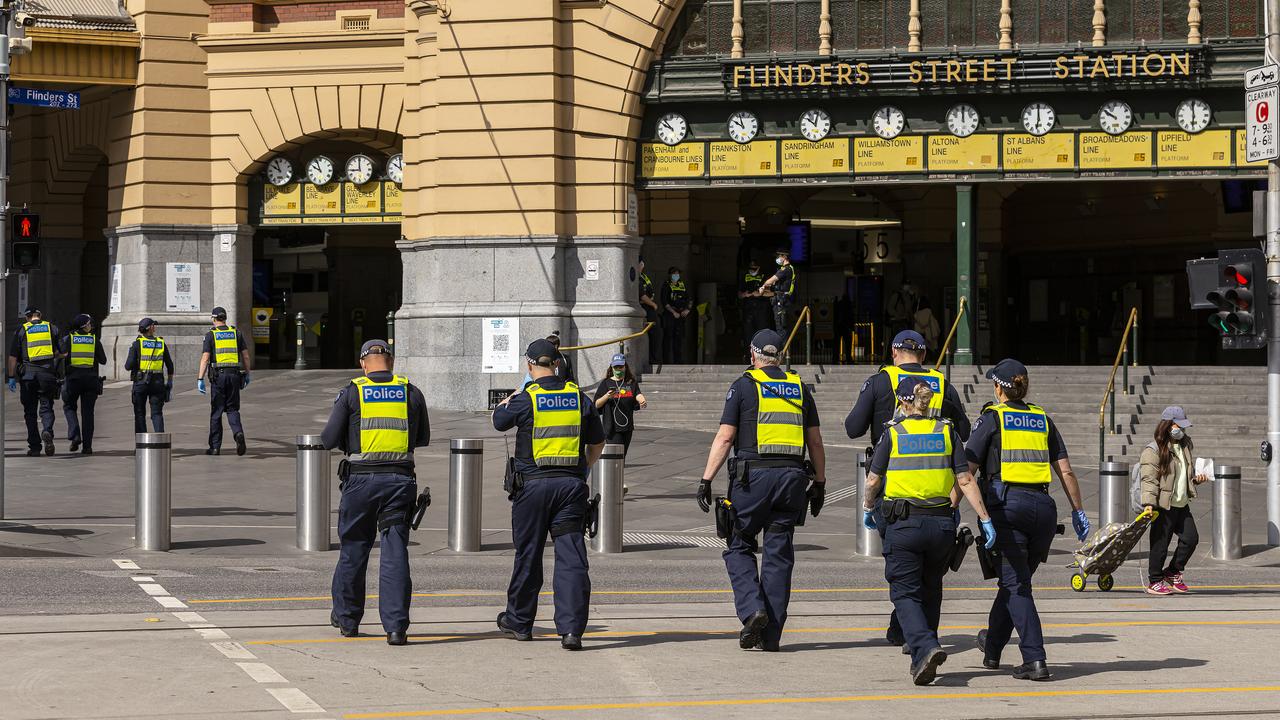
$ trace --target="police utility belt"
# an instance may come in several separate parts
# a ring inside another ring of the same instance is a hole
[[[425,516],[427,509],[431,504],[432,499],[429,487],[424,486],[415,501],[403,515],[395,512],[381,514],[378,519],[378,532],[400,524],[408,525],[412,530],[417,530]],[[398,474],[417,479],[412,465],[391,463],[374,465],[367,465],[344,459],[339,462],[338,473],[341,491],[351,475],[366,474]]]
[[[909,518],[912,514],[926,516],[952,517],[954,511],[948,498],[917,499],[913,498],[886,498],[882,502],[882,511],[887,523],[891,523]]]
[[[557,525],[550,527],[550,535],[554,538],[571,532],[580,531],[590,538],[594,538],[598,535],[599,523],[599,510],[602,496],[598,493],[588,500],[586,512],[580,525],[572,522]],[[539,478],[527,478],[516,469],[516,458],[509,456],[505,471],[503,488],[507,495],[509,500],[514,501],[528,483]]]

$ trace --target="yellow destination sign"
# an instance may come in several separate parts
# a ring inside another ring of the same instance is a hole
[[[1075,135],[1071,133],[1051,133],[1041,136],[1027,134],[1010,134],[1002,136],[1002,150],[1003,168],[1006,172],[1059,170],[1064,171],[1073,170],[1075,165]]]
[[[641,146],[641,176],[647,178],[694,178],[704,176],[706,145],[700,142],[687,142],[672,146],[661,144],[645,144]]]
[[[1235,132],[1236,138],[1235,165],[1238,167],[1265,167],[1268,161],[1264,160],[1260,160],[1252,162],[1247,162],[1247,135],[1245,129],[1237,129]]]
[[[847,174],[849,170],[849,141],[845,138],[831,138],[814,143],[807,140],[782,140],[782,170],[784,175],[808,175]]]
[[[1153,166],[1152,144],[1152,133],[1148,131],[1138,131],[1115,135],[1104,133],[1079,133],[1080,170],[1107,170],[1149,168]]]
[[[857,174],[882,174],[915,173],[923,172],[924,138],[920,136],[906,136],[890,139],[860,137],[855,139],[854,152],[854,169]]]
[[[402,212],[402,188],[395,183],[390,181],[383,182],[383,210],[385,214],[399,216]],[[398,222],[398,217],[392,220]]]
[[[347,215],[342,218],[342,224],[377,224],[383,222],[383,216],[377,215]]]
[[[995,171],[999,170],[999,139],[997,135],[974,135],[964,138],[947,135],[933,135],[928,138],[928,168],[931,173],[957,173]]]
[[[290,225],[299,225],[303,223],[303,218],[299,217],[280,217],[264,216],[260,221],[259,225],[267,226]]]
[[[301,191],[299,183],[290,183],[280,187],[268,184],[264,185],[263,192],[263,208],[262,212],[263,216],[301,215]]]
[[[1231,166],[1231,130],[1209,130],[1196,134],[1190,134],[1179,131],[1163,131],[1157,134],[1157,165],[1162,168],[1218,168]]]
[[[342,188],[340,183],[333,182],[318,186],[308,183],[303,185],[304,214],[310,216],[333,216],[342,214]]]
[[[382,204],[381,183],[376,181],[358,185],[351,183],[343,183],[344,195],[344,207],[346,215],[382,214]]]
[[[711,142],[709,149],[709,168],[711,177],[775,176],[778,172],[777,153],[777,141],[770,140],[741,144],[734,142]]]

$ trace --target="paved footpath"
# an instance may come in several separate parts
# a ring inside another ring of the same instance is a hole
[[[66,718],[383,718],[440,716],[570,718],[808,718],[886,717],[1015,718],[1280,717],[1280,677],[1273,658],[1280,643],[1280,551],[1260,548],[1257,502],[1246,502],[1248,556],[1225,564],[1208,559],[1208,502],[1199,507],[1205,541],[1188,574],[1193,594],[1159,599],[1139,592],[1146,543],[1118,574],[1115,591],[1075,593],[1067,588],[1070,541],[1061,538],[1036,580],[1054,683],[1013,681],[1008,668],[1019,661],[1016,646],[1006,650],[1002,670],[984,670],[972,638],[985,624],[993,586],[979,577],[972,561],[948,579],[941,641],[951,656],[934,686],[911,686],[905,657],[882,640],[889,603],[879,560],[854,556],[850,531],[856,518],[848,493],[853,450],[834,447],[832,504],[797,535],[796,591],[781,654],[739,651],[730,593],[708,517],[696,511],[692,493],[711,434],[642,428],[628,464],[627,553],[592,556],[593,605],[583,653],[560,650],[546,595],[533,643],[516,643],[497,634],[492,620],[502,607],[512,558],[505,503],[497,478],[506,452],[484,416],[434,413],[435,445],[418,455],[422,480],[436,489],[437,504],[413,539],[414,602],[409,647],[387,647],[371,599],[360,638],[343,639],[328,624],[329,580],[336,553],[304,553],[293,548],[293,435],[316,432],[345,373],[258,373],[244,404],[251,449],[247,458],[202,455],[207,403],[192,391],[181,392],[167,414],[175,437],[173,552],[153,554],[132,549],[132,424],[126,388],[112,388],[103,399],[96,456],[16,457],[24,448],[16,401],[9,405],[6,516],[0,523],[0,718],[18,720]],[[464,555],[446,549],[447,438],[487,436],[483,551]]]

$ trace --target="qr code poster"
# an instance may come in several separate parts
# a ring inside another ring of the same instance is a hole
[[[484,318],[482,330],[482,372],[491,374],[496,373],[518,373],[519,347],[519,318]]]
[[[184,312],[200,310],[199,300],[200,296],[199,279],[200,267],[198,263],[168,263],[167,267],[166,282],[166,310],[172,312]]]

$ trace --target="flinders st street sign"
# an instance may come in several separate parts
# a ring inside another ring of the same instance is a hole
[[[1204,58],[1200,49],[1160,50],[1116,50],[1097,52],[1082,51],[1046,54],[1019,53],[978,56],[945,56],[843,60],[826,58],[811,61],[729,62],[723,66],[723,81],[727,89],[743,93],[811,90],[819,92],[895,87],[907,89],[946,86],[1003,86],[1034,83],[1079,84],[1085,86],[1099,82],[1124,83],[1194,79],[1204,75]]]

